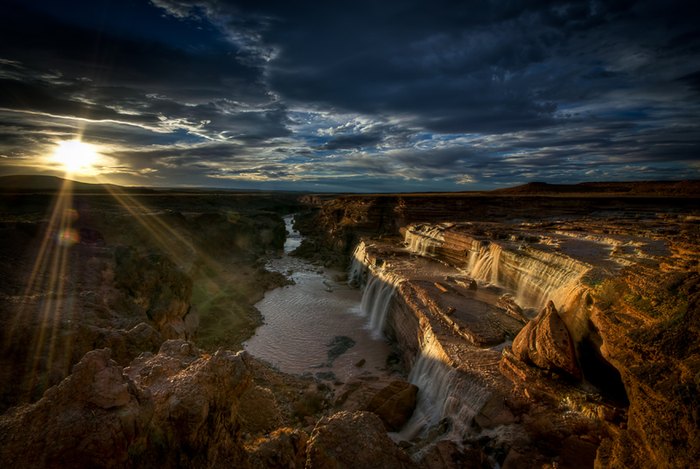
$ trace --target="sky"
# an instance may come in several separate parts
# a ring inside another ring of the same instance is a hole
[[[485,190],[531,182],[570,183],[593,181],[700,179],[700,14],[692,1],[543,1],[539,0],[425,1],[300,1],[156,0],[23,1],[0,0],[0,174],[66,174],[54,155],[61,142],[77,140],[90,144],[99,157],[70,176],[82,181],[107,181],[125,185],[225,187],[247,189],[358,192]]]

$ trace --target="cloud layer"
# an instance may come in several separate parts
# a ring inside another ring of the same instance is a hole
[[[441,0],[394,2],[357,1],[340,7],[332,2],[257,2],[214,0],[132,0],[123,2],[72,2],[69,7],[51,2],[10,2],[0,21],[0,173],[56,172],[44,158],[58,141],[77,137],[99,146],[112,163],[100,169],[104,176],[120,183],[346,191],[467,190],[498,187],[536,180],[561,181],[700,178],[700,33],[691,2],[574,1],[454,2]]]

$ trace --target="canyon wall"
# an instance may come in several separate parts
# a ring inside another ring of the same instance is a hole
[[[525,461],[565,460],[580,449],[579,467],[683,467],[698,457],[697,405],[698,399],[697,327],[697,271],[700,258],[696,198],[523,197],[427,196],[419,197],[383,196],[343,197],[321,203],[315,231],[319,243],[343,253],[350,253],[349,283],[363,287],[374,330],[379,329],[399,347],[411,381],[419,387],[419,404],[413,418],[402,432],[403,436],[453,440],[473,449],[477,439],[491,459],[506,467],[517,467]],[[560,420],[563,414],[574,416],[568,423]],[[420,443],[412,450],[421,455]]]

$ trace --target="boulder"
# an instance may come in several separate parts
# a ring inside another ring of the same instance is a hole
[[[448,440],[441,440],[427,449],[420,461],[421,467],[425,469],[487,469],[493,467],[486,454],[482,451],[478,449],[460,448],[455,442]]]
[[[379,467],[387,469],[407,469],[416,467],[410,458],[389,438],[381,421],[375,414],[368,412],[350,412],[342,411],[330,417],[322,418],[316,425],[309,440],[306,456],[306,469],[330,469]]]
[[[568,330],[551,300],[544,309],[533,319],[525,325],[515,338],[512,345],[512,351],[517,358],[525,363],[550,371],[565,374],[576,379],[581,379],[582,375],[575,353],[574,345]]]
[[[367,406],[366,410],[377,414],[380,418],[388,431],[397,431],[401,429],[410,418],[415,408],[417,395],[418,391],[418,387],[405,381],[401,381],[397,380],[392,382],[388,385],[380,390],[372,397]]]

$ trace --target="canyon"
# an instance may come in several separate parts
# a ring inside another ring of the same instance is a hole
[[[275,193],[128,193],[107,194],[22,191],[3,193],[2,306],[3,341],[0,458],[4,466],[137,467],[471,467],[688,467],[700,458],[699,410],[700,190],[695,182],[578,186],[530,185],[491,193],[356,195],[310,195]],[[291,329],[310,330],[316,323],[321,331],[293,343]]]

